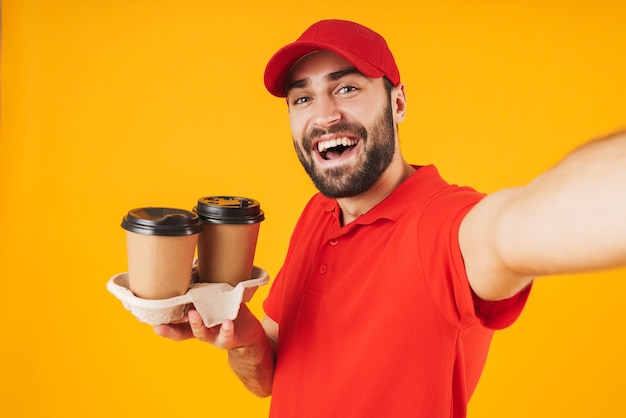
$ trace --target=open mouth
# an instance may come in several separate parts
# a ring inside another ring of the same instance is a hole
[[[357,140],[346,137],[342,137],[340,138],[336,138],[324,141],[320,141],[317,145],[317,149],[319,153],[324,160],[332,160],[338,158],[343,155],[346,151],[353,148],[358,142]]]

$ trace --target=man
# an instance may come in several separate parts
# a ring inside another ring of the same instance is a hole
[[[312,25],[293,43],[279,50],[268,63],[264,83],[271,94],[286,98],[295,151],[320,192],[310,200],[294,230],[287,257],[264,304],[266,315],[261,323],[243,304],[238,318],[210,329],[204,327],[196,311],[189,311],[188,323],[156,327],[156,333],[176,340],[194,337],[227,350],[231,366],[247,387],[258,396],[272,395],[271,417],[465,417],[467,404],[484,366],[493,330],[511,325],[522,311],[534,277],[626,266],[626,134],[618,134],[592,142],[571,153],[562,162],[525,187],[505,190],[486,196],[471,189],[447,184],[433,166],[413,167],[402,158],[397,130],[406,113],[405,89],[391,52],[380,35],[356,23],[329,19]]]

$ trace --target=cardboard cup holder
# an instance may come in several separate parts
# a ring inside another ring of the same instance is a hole
[[[106,286],[108,291],[121,301],[124,307],[129,311],[140,321],[153,326],[170,323],[182,319],[187,311],[192,305],[200,314],[206,327],[212,327],[228,319],[232,320],[237,317],[241,303],[250,301],[258,287],[269,282],[269,277],[266,271],[254,265],[250,279],[240,282],[234,287],[227,283],[199,283],[197,276],[197,270],[195,266],[190,281],[191,285],[189,290],[183,295],[166,299],[154,300],[139,298],[129,289],[127,272],[117,274],[108,281]]]

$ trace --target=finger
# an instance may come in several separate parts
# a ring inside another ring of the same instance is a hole
[[[235,334],[233,321],[229,320],[225,320],[221,325],[218,333],[215,340],[215,345],[221,348],[226,349],[231,349],[234,345],[234,340]]]
[[[190,310],[188,313],[189,326],[193,336],[199,340],[213,344],[215,339],[216,332],[214,329],[205,327],[202,318],[198,312],[194,310]]]
[[[179,341],[188,339],[193,338],[193,334],[188,324],[165,324],[163,325],[159,325],[154,327],[154,332],[158,335],[175,341]]]

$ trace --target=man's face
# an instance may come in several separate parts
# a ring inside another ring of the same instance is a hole
[[[327,51],[320,51],[307,56],[294,66],[288,81],[288,102],[292,134],[296,152],[303,166],[320,192],[326,196],[336,198],[353,197],[366,191],[376,182],[391,163],[396,152],[395,126],[390,97],[382,79],[369,78],[355,70],[352,65],[337,55]]]

